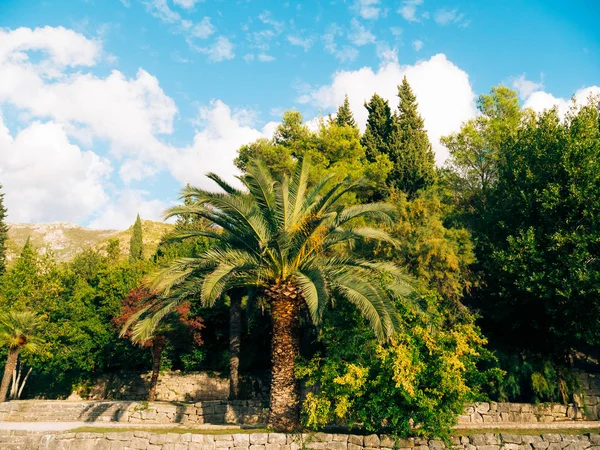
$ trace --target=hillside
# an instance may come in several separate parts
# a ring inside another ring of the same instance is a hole
[[[119,239],[122,259],[128,256],[129,250],[129,243],[132,231],[132,226],[126,230],[102,230],[90,229],[66,222],[52,222],[54,223],[31,224],[8,224],[9,230],[9,238],[7,246],[9,263],[18,256],[28,237],[35,246],[44,249],[51,248],[58,261],[69,261],[77,254],[87,248],[103,249],[111,239]],[[172,225],[143,219],[142,224],[144,244],[144,255],[147,257],[153,254],[157,247],[162,236],[173,228]]]

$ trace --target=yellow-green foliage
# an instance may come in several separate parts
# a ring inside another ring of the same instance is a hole
[[[445,227],[444,220],[448,207],[442,200],[442,195],[436,187],[422,192],[412,200],[408,200],[406,194],[399,192],[392,192],[388,201],[397,207],[397,220],[390,232],[401,244],[398,248],[386,244],[382,244],[376,249],[376,253],[383,254],[404,266],[419,280],[424,281],[447,298],[459,298],[465,289],[469,289],[472,283],[469,267],[475,260],[470,234],[466,229]]]
[[[430,312],[427,316],[403,307],[404,327],[387,345],[378,343],[364,325],[358,315],[349,307],[343,307],[327,315],[319,338],[326,348],[325,353],[299,365],[297,372],[311,390],[303,404],[304,424],[315,430],[330,424],[347,425],[377,432],[383,429],[400,436],[415,435],[446,435],[467,402],[484,397],[483,387],[497,384],[502,372],[494,368],[486,370],[484,365],[494,362],[494,358],[485,348],[486,341],[469,315],[464,314],[451,322],[446,320],[445,306],[435,294],[425,293],[422,298],[424,308]],[[342,320],[345,326],[334,326]]]

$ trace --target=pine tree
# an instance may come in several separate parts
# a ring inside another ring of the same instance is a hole
[[[143,244],[142,225],[141,220],[139,214],[138,214],[135,222],[133,227],[132,236],[130,242],[130,246],[129,261],[134,262],[143,259]]]
[[[8,236],[8,228],[5,222],[6,215],[7,211],[3,204],[4,198],[4,193],[0,192],[0,275],[5,272],[6,268],[6,243]],[[0,191],[2,187],[0,184]]]
[[[391,131],[387,141],[389,149],[389,157],[394,166],[388,180],[389,185],[405,192],[410,196],[419,190],[432,184],[435,180],[435,162],[433,150],[424,126],[424,120],[418,112],[416,98],[405,76],[398,90],[399,104],[398,111],[393,115]]]
[[[367,125],[364,134],[361,139],[361,143],[365,149],[367,159],[371,162],[375,162],[378,155],[388,153],[387,143],[392,124],[391,119],[391,113],[389,105],[387,101],[375,93],[367,104],[366,102],[364,106],[368,111]]]
[[[355,128],[357,127],[353,114],[350,108],[348,96],[346,93],[343,104],[339,107],[336,116],[334,123],[339,126],[349,126]]]

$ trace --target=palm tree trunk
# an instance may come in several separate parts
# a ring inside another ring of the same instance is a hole
[[[230,292],[230,323],[229,332],[230,372],[230,386],[229,397],[231,400],[235,400],[239,398],[239,375],[240,353],[241,329],[241,309],[242,291],[238,289],[235,289]]]
[[[148,399],[149,402],[155,402],[157,384],[159,375],[161,358],[163,349],[164,348],[165,338],[164,336],[158,336],[153,339],[152,344],[152,350],[153,364]]]
[[[272,332],[272,363],[269,426],[278,431],[292,431],[300,428],[299,413],[299,395],[297,382],[295,376],[295,361],[299,352],[298,337],[298,316],[300,300],[300,293],[290,284],[273,287],[268,293],[271,298]]]
[[[11,380],[12,374],[16,367],[18,359],[19,349],[18,347],[9,349],[9,351],[4,373],[0,387],[0,402],[5,402],[7,396],[8,390]]]

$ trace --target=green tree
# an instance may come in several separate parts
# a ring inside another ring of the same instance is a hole
[[[471,228],[476,226],[487,205],[487,200],[497,180],[498,161],[501,156],[501,145],[508,136],[515,136],[523,115],[519,103],[517,91],[504,86],[500,85],[492,88],[489,94],[482,95],[478,98],[477,105],[481,114],[477,117],[466,122],[458,132],[442,138],[441,142],[449,149],[450,155],[448,165],[450,170],[447,178],[457,198],[459,208]]]
[[[580,109],[574,107],[563,121],[555,109],[536,116],[530,115],[514,133],[507,135],[500,145],[497,176],[483,219],[483,226],[488,231],[480,236],[480,255],[486,276],[485,306],[487,330],[496,339],[514,349],[525,349],[536,354],[546,355],[558,361],[565,361],[572,351],[586,345],[595,346],[600,342],[600,310],[597,300],[597,288],[600,284],[600,163],[600,116],[597,103],[591,102]]]
[[[0,272],[0,276],[5,272],[6,268],[6,242],[8,238],[8,228],[5,222],[7,213],[6,207],[5,209],[4,204],[4,193],[0,192]],[[1,191],[3,185],[0,185],[0,191]]]
[[[346,93],[343,104],[338,108],[334,123],[339,126],[347,126],[357,128],[356,122],[354,118],[353,114],[350,108],[349,99]]]
[[[405,76],[398,90],[399,104],[397,113],[393,115],[391,129],[387,142],[389,158],[393,164],[393,168],[388,178],[389,186],[405,192],[411,197],[418,191],[433,184],[436,178],[434,154],[421,116],[418,112],[418,105],[414,94]]]
[[[130,240],[130,244],[129,257],[130,262],[138,261],[143,259],[143,240],[142,225],[139,213],[133,226],[132,235]]]
[[[240,180],[249,192],[238,191],[214,175],[209,175],[226,193],[214,193],[192,188],[183,194],[195,199],[193,208],[183,206],[169,209],[168,216],[192,212],[223,228],[222,232],[204,231],[199,233],[213,237],[218,245],[197,258],[179,260],[159,273],[153,286],[166,294],[158,299],[156,314],[157,320],[173,308],[178,300],[190,295],[197,296],[207,305],[213,304],[223,293],[235,288],[256,288],[268,299],[272,321],[272,364],[270,425],[279,430],[297,429],[299,423],[298,392],[294,371],[298,349],[299,309],[304,304],[313,320],[318,323],[332,293],[354,304],[367,318],[379,339],[384,340],[393,334],[399,319],[390,295],[403,296],[411,292],[406,277],[395,265],[340,255],[336,250],[345,245],[361,239],[392,240],[385,232],[355,223],[363,218],[391,222],[390,207],[382,204],[367,204],[346,208],[339,202],[340,197],[356,185],[347,181],[325,188],[328,180],[323,180],[312,188],[308,186],[309,165],[304,162],[296,167],[293,176],[277,181],[262,164],[252,165]],[[170,289],[180,289],[183,294],[178,297],[169,294]]]
[[[5,402],[13,373],[16,368],[20,352],[32,352],[36,350],[41,342],[39,335],[41,324],[41,318],[35,313],[31,311],[11,311],[0,316],[0,345],[8,347],[8,356],[0,388],[0,402]]]
[[[390,108],[388,102],[377,94],[374,94],[369,101],[364,105],[368,112],[367,122],[365,132],[361,139],[361,143],[365,150],[367,159],[371,162],[375,162],[378,156],[383,154],[388,156],[388,141],[392,128],[392,117]]]

